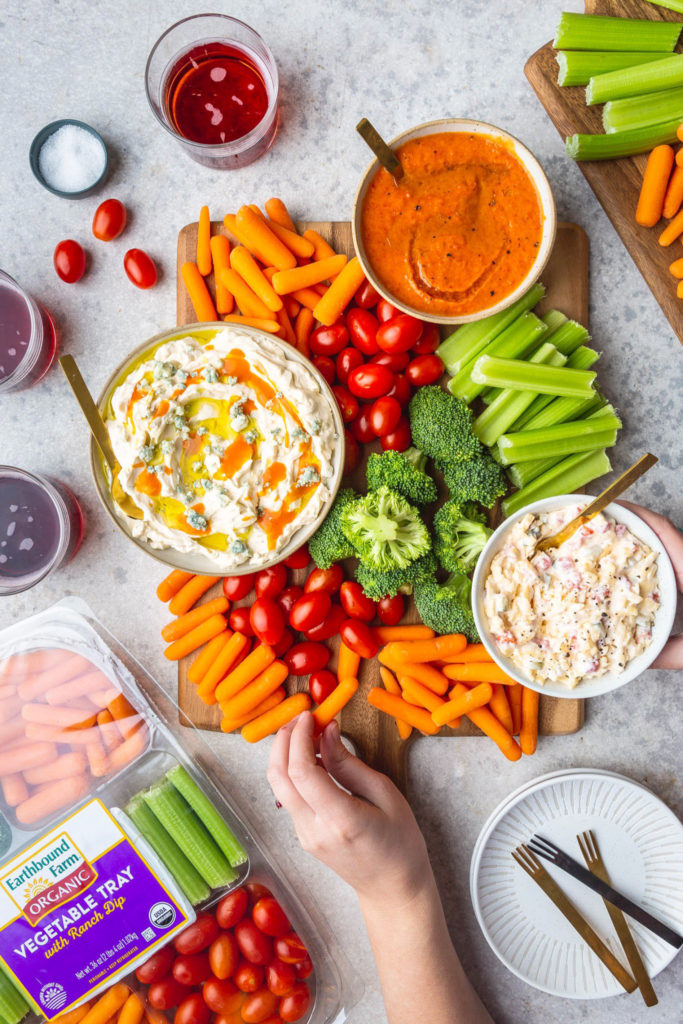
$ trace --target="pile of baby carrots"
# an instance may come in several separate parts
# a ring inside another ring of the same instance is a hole
[[[168,1024],[168,1017],[153,1008],[139,995],[131,990],[127,984],[120,982],[115,984],[96,999],[86,1002],[74,1009],[52,1019],[52,1024],[115,1024],[141,1024],[144,1017],[148,1024]]]
[[[660,235],[658,241],[661,246],[667,247],[683,235],[683,151],[682,147],[675,153],[671,145],[658,145],[650,152],[643,177],[636,213],[636,220],[639,225],[646,227],[655,227],[663,217],[670,221]],[[670,271],[677,280],[677,298],[683,298],[683,258],[678,258],[670,264]],[[677,130],[678,140],[683,142],[683,123]]]
[[[260,328],[290,343],[308,358],[308,342],[316,321],[327,326],[335,323],[365,279],[358,259],[337,254],[317,231],[309,230],[300,235],[282,200],[273,197],[265,202],[265,213],[257,205],[243,205],[237,213],[224,216],[224,226],[239,244],[234,247],[224,234],[212,235],[209,208],[203,205],[199,215],[196,261],[186,261],[181,268],[181,274],[193,305],[197,321],[215,321],[221,317],[227,322]],[[206,281],[213,273],[213,297]]]

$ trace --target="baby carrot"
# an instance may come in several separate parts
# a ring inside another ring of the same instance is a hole
[[[276,659],[273,649],[265,644],[259,644],[243,661],[224,678],[215,691],[216,701],[221,702],[229,700],[250,683]]]
[[[508,760],[515,761],[519,760],[522,755],[521,749],[517,743],[487,707],[481,707],[466,713],[468,718],[483,732],[493,740]]]
[[[521,727],[522,713],[522,693],[523,689],[520,683],[507,688],[507,693],[512,719],[512,735],[518,735]]]
[[[442,659],[446,663],[488,662],[492,661],[491,657],[482,643],[470,643],[460,652]]]
[[[189,667],[187,673],[188,680],[198,686],[203,677],[216,658],[218,654],[227,643],[232,634],[229,629],[225,631],[212,639],[192,662]]]
[[[225,617],[219,614],[214,614],[208,619],[168,646],[163,653],[169,661],[177,661],[198,649],[217,635],[225,630],[227,625]]]
[[[9,697],[14,697],[16,694],[16,686],[13,684],[9,684],[0,686],[0,700],[3,700]]]
[[[664,246],[668,246],[680,236],[683,232],[683,210],[675,215],[660,235],[658,240],[660,245]]]
[[[12,720],[16,715],[22,711],[23,703],[19,697],[13,696],[0,701],[0,723],[5,723]]]
[[[89,1001],[74,1009],[51,1019],[51,1024],[79,1024],[86,1015],[91,1005]]]
[[[224,597],[217,597],[199,606],[179,617],[162,628],[161,635],[165,641],[169,642],[179,639],[184,636],[194,628],[204,622],[214,614],[219,614],[227,611],[229,607],[229,600]]]
[[[182,615],[191,609],[203,594],[219,581],[220,577],[204,576],[193,576],[174,596],[169,605],[170,612],[174,615]]]
[[[136,730],[109,755],[109,772],[116,772],[135,759],[138,755],[142,753],[146,746],[148,738],[148,730],[145,724],[141,722]]]
[[[345,677],[341,679],[337,686],[325,700],[312,712],[315,724],[314,733],[318,736],[324,729],[349,702],[358,689],[359,684],[356,678]]]
[[[80,751],[73,751],[61,755],[48,764],[39,765],[23,772],[24,779],[30,785],[39,785],[86,772],[88,761],[86,755]]]
[[[679,210],[683,201],[683,167],[677,163],[674,168],[667,187],[662,210],[663,216],[668,219],[672,218]]]
[[[291,696],[257,718],[246,724],[241,731],[242,736],[248,743],[255,743],[276,731],[303,712],[309,709],[311,705],[310,696],[306,693],[300,692]]]
[[[29,741],[4,750],[0,750],[0,775],[9,775],[52,762],[56,759],[57,753],[54,743],[47,741]]]
[[[280,295],[291,293],[299,289],[313,286],[333,277],[341,271],[348,261],[346,256],[340,255],[289,270],[279,271],[273,276],[273,285],[276,292]]]
[[[357,678],[360,664],[360,656],[347,647],[342,640],[339,645],[337,675],[338,681],[347,678]]]
[[[288,668],[284,662],[276,660],[270,664],[257,676],[234,696],[220,705],[224,713],[229,718],[238,719],[260,704],[284,682],[288,675]]]
[[[649,155],[643,177],[636,213],[636,222],[642,226],[651,227],[657,223],[662,215],[662,210],[670,174],[674,161],[674,151],[670,145],[660,145],[653,148]]]
[[[0,776],[0,785],[4,799],[7,805],[11,807],[15,807],[28,799],[29,793],[24,777],[17,772],[16,774]]]
[[[73,654],[67,659],[60,659],[54,667],[49,667],[35,676],[31,676],[20,682],[17,691],[23,701],[30,701],[40,697],[51,688],[68,681],[92,669],[92,663],[82,656],[77,654]]]
[[[512,736],[514,732],[512,714],[506,691],[507,687],[495,682],[492,686],[492,694],[489,703],[490,710]]]
[[[676,293],[678,298],[683,298],[683,281],[679,280],[677,286]]]
[[[223,235],[213,235],[210,240],[210,246],[214,269],[214,281],[216,297],[215,305],[219,314],[230,314],[234,307],[234,299],[232,295],[224,286],[221,279],[222,271],[230,267],[230,243],[227,237]]]
[[[313,255],[314,247],[311,242],[294,231],[283,226],[269,219],[266,222],[273,233],[298,259],[307,260]]]
[[[88,727],[94,724],[96,717],[81,709],[67,706],[60,706],[26,703],[21,710],[21,714],[25,721],[66,729]]]
[[[309,341],[315,321],[312,312],[309,308],[302,306],[297,314],[294,327],[295,337],[295,346],[301,354],[308,358],[310,353],[309,346]]]
[[[443,672],[449,679],[471,683],[478,683],[482,682],[499,683],[511,686],[516,683],[498,665],[492,662],[484,663],[476,663],[472,662],[464,664],[448,664],[443,667]]]
[[[191,300],[197,321],[202,322],[214,321],[218,319],[214,304],[206,284],[195,263],[186,260],[181,267],[181,275]]]
[[[438,728],[434,723],[429,712],[421,708],[413,706],[403,699],[378,687],[374,687],[369,692],[367,697],[368,701],[372,706],[385,713],[414,727],[424,733],[432,735],[438,733]]]
[[[109,769],[107,753],[100,739],[97,739],[86,745],[86,753],[91,773],[95,778],[102,777],[107,774]]]
[[[102,672],[97,670],[84,674],[50,689],[44,695],[45,699],[50,705],[66,704],[83,696],[90,696],[97,692],[110,689],[110,681]]]
[[[537,744],[538,728],[539,696],[538,692],[523,686],[522,699],[522,722],[520,730],[520,744],[522,752],[528,756],[535,752]]]
[[[293,346],[296,344],[296,339],[292,325],[286,310],[283,308],[275,314],[280,328],[278,335],[285,341]]]
[[[144,1003],[137,993],[132,992],[128,997],[119,1012],[117,1024],[140,1024],[144,1014]]]
[[[301,307],[299,302],[290,295],[289,294],[282,297],[284,307],[291,321],[297,318],[297,316]]]
[[[114,719],[109,708],[105,708],[97,714],[97,722],[99,729],[101,741],[108,753],[120,745],[122,732],[114,726]]]
[[[265,203],[265,210],[267,215],[270,220],[292,231],[296,231],[295,225],[283,201],[276,197],[271,197]]]
[[[278,320],[244,316],[238,314],[228,315],[223,317],[223,321],[247,327],[251,327],[275,334],[281,329]]]
[[[24,735],[25,723],[19,714],[9,721],[0,724],[0,750],[4,749],[4,747]]]
[[[374,627],[374,634],[379,643],[388,644],[393,642],[425,640],[434,638],[434,631],[428,627],[420,624],[405,624],[407,625],[387,626],[382,626]]]
[[[678,279],[683,279],[683,258],[679,258],[670,264],[669,269],[673,276]]]
[[[276,312],[284,306],[282,300],[276,293],[267,277],[263,273],[251,254],[245,247],[239,246],[233,250],[230,256],[230,264],[234,271],[240,275],[251,290],[264,304],[272,312]]]
[[[267,266],[274,266],[280,270],[296,267],[296,257],[275,234],[262,216],[256,214],[247,206],[243,206],[237,211],[236,224],[241,236],[239,240],[243,242],[253,255]]]
[[[401,688],[393,674],[387,667],[380,666],[380,675],[385,688],[390,693],[400,697],[401,695]],[[400,738],[405,740],[412,734],[412,726],[402,721],[396,720],[396,724]]]
[[[221,281],[234,297],[237,305],[242,314],[246,316],[263,319],[272,319],[272,312],[253,290],[249,286],[241,275],[232,266],[221,273]],[[231,261],[234,254],[235,249],[231,255]]]
[[[324,238],[316,231],[312,229],[308,229],[303,232],[303,237],[307,239],[313,244],[314,248],[312,258],[316,261],[337,255],[334,250]]]
[[[436,694],[443,695],[448,689],[450,684],[444,673],[429,663],[414,663],[403,661],[387,659],[383,652],[378,660],[398,673],[399,672],[417,680]]]
[[[321,297],[320,293],[313,288],[304,288],[302,289],[298,289],[290,294],[302,305],[312,311],[313,311],[319,302]]]
[[[463,685],[462,690],[451,691],[449,702],[443,703],[441,707],[432,713],[432,718],[437,726],[449,724],[453,719],[458,718],[486,705],[490,700],[492,692],[491,684],[483,683],[468,690]]]
[[[83,1024],[105,1024],[121,1008],[128,998],[130,990],[126,984],[119,982],[111,987],[97,1000],[83,1019]]]
[[[386,646],[383,653],[393,661],[428,662],[447,659],[465,649],[467,642],[465,637],[461,634],[451,634],[424,640],[414,640],[403,642],[392,642]]]
[[[422,684],[417,680],[408,675],[399,675],[399,682],[403,692],[403,696],[409,703],[417,705],[433,713],[443,706],[446,702],[427,687]]]
[[[15,811],[17,819],[21,824],[27,825],[35,823],[53,812],[69,804],[77,802],[88,792],[89,780],[87,775],[77,775],[50,783],[17,806]]]
[[[210,245],[211,229],[210,215],[208,206],[203,205],[200,210],[198,222],[197,247],[196,256],[196,264],[200,274],[205,277],[211,273],[212,269],[212,257]]]
[[[173,570],[157,587],[156,594],[160,601],[166,603],[188,582],[193,578],[194,574],[189,573],[178,570]]]
[[[275,707],[284,700],[286,696],[286,692],[283,686],[280,686],[259,704],[239,718],[230,718],[225,713],[221,721],[221,730],[224,732],[233,732],[239,729],[244,725]]]
[[[353,298],[356,292],[366,278],[357,257],[353,257],[337,275],[327,291],[313,311],[316,319],[326,326],[330,326],[339,318]]]
[[[163,1012],[154,1008],[149,1003],[145,1003],[145,1019],[148,1024],[169,1024],[168,1018],[166,1016]]]
[[[222,647],[207,670],[199,683],[197,693],[201,700],[210,705],[214,704],[218,701],[217,688],[228,672],[237,666],[241,654],[250,647],[250,639],[236,631]]]

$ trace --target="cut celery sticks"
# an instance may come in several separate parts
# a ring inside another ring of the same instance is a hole
[[[648,152],[657,145],[676,142],[680,120],[674,119],[660,124],[655,124],[627,131],[621,131],[608,134],[575,134],[566,138],[565,147],[568,156],[578,161],[612,160]]]
[[[675,118],[683,120],[683,87],[607,102],[603,109],[602,118],[604,130],[608,133],[633,130],[651,125],[655,121],[669,121]]]
[[[544,336],[544,340],[549,340],[554,332],[556,332],[561,326],[567,322],[568,318],[560,311],[555,309],[551,309],[542,316],[541,318],[548,329],[548,333]]]
[[[586,89],[586,104],[593,105],[624,98],[656,93],[665,90],[673,89],[683,85],[683,54],[673,54],[656,61],[634,67],[608,72],[591,78]],[[649,123],[666,120],[667,116],[657,117],[655,109]]]
[[[673,51],[680,35],[681,27],[679,23],[594,15],[569,12],[563,12],[553,42],[554,49],[563,50],[636,51]]]
[[[604,449],[586,453],[581,453],[559,461],[552,467],[525,487],[517,491],[502,502],[502,510],[505,517],[515,513],[526,505],[548,497],[578,491],[592,481],[611,471],[611,464]]]
[[[564,400],[546,394],[536,396],[531,404],[518,419],[511,426],[511,430],[515,431],[524,429],[525,424],[544,408],[554,402]],[[587,370],[600,358],[600,353],[587,346],[582,345],[569,355],[565,365],[569,368]],[[570,398],[565,401],[580,403],[585,400]],[[576,418],[568,415],[567,419]],[[586,403],[592,400],[586,398]]]
[[[195,905],[208,898],[211,890],[197,870],[167,831],[146,803],[141,794],[136,794],[123,809],[142,835],[147,841],[176,881],[190,902]]]
[[[578,403],[582,400],[564,398],[556,399],[555,403],[565,403],[565,416],[562,409],[558,408],[555,415],[562,415],[561,419],[551,419],[549,423],[550,410],[545,410],[535,418],[533,429],[537,429],[557,423],[588,418],[595,415],[615,413],[613,407],[607,403],[603,396],[597,394],[595,399],[582,403],[580,408],[569,412],[566,408],[566,403]],[[561,457],[555,454],[550,457],[512,464],[507,469],[507,476],[516,487],[522,487],[549,469],[559,461]]]
[[[591,78],[605,73],[659,60],[669,55],[667,52],[657,51],[644,52],[628,51],[582,51],[568,50],[556,52],[555,56],[558,64],[558,85],[563,87],[586,86]]]
[[[485,350],[486,354],[503,356],[509,358],[524,357],[539,344],[547,332],[547,326],[532,312],[525,312],[490,343]],[[474,381],[472,377],[473,368],[482,356],[480,355],[465,366],[448,383],[448,388],[453,395],[469,403],[484,390],[485,385]]]
[[[247,852],[229,828],[221,815],[204,792],[197,784],[183,766],[179,764],[167,772],[167,777],[194,811],[227,858],[233,868],[247,861]]]
[[[683,15],[683,0],[649,0],[649,2],[655,5],[675,12]]]
[[[11,979],[4,966],[0,963],[0,1014],[7,1024],[17,1024],[25,1018],[30,1010],[29,1004]]]
[[[611,447],[615,442],[622,421],[614,414],[608,416],[592,417],[582,420],[565,422],[541,429],[527,430],[500,436],[497,442],[501,464],[506,465],[533,460],[573,454],[597,448]]]
[[[501,387],[559,396],[578,397],[590,397],[593,393],[593,383],[596,376],[596,372],[533,364],[521,359],[496,357],[484,354],[478,358],[472,370],[472,380],[478,385]]]

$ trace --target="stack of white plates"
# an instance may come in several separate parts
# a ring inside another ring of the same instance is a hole
[[[545,992],[567,998],[587,999],[619,994],[623,989],[537,884],[512,860],[511,851],[537,833],[552,840],[566,853],[583,863],[576,839],[577,834],[592,828],[614,887],[677,931],[683,934],[683,825],[658,797],[642,785],[604,769],[574,769],[550,773],[519,788],[504,800],[485,823],[473,852],[470,874],[471,895],[477,919],[491,948],[514,975]],[[627,962],[601,897],[555,866],[543,860],[545,868],[628,970]],[[677,950],[637,923],[627,919],[651,979],[671,962]]]

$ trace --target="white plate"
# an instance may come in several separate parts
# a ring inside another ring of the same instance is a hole
[[[563,997],[587,999],[619,994],[624,991],[533,880],[512,860],[511,850],[537,832],[556,842],[565,852],[582,862],[575,835],[590,828],[594,831],[614,887],[679,932],[683,932],[683,826],[661,800],[640,784],[611,773],[583,769],[552,774],[521,788],[498,807],[486,823],[475,846],[470,871],[471,894],[476,916],[489,944],[501,961],[518,977],[540,990]],[[628,970],[628,965],[600,896],[546,861],[543,865]],[[628,921],[650,977],[656,976],[672,960],[677,951],[636,922]]]

